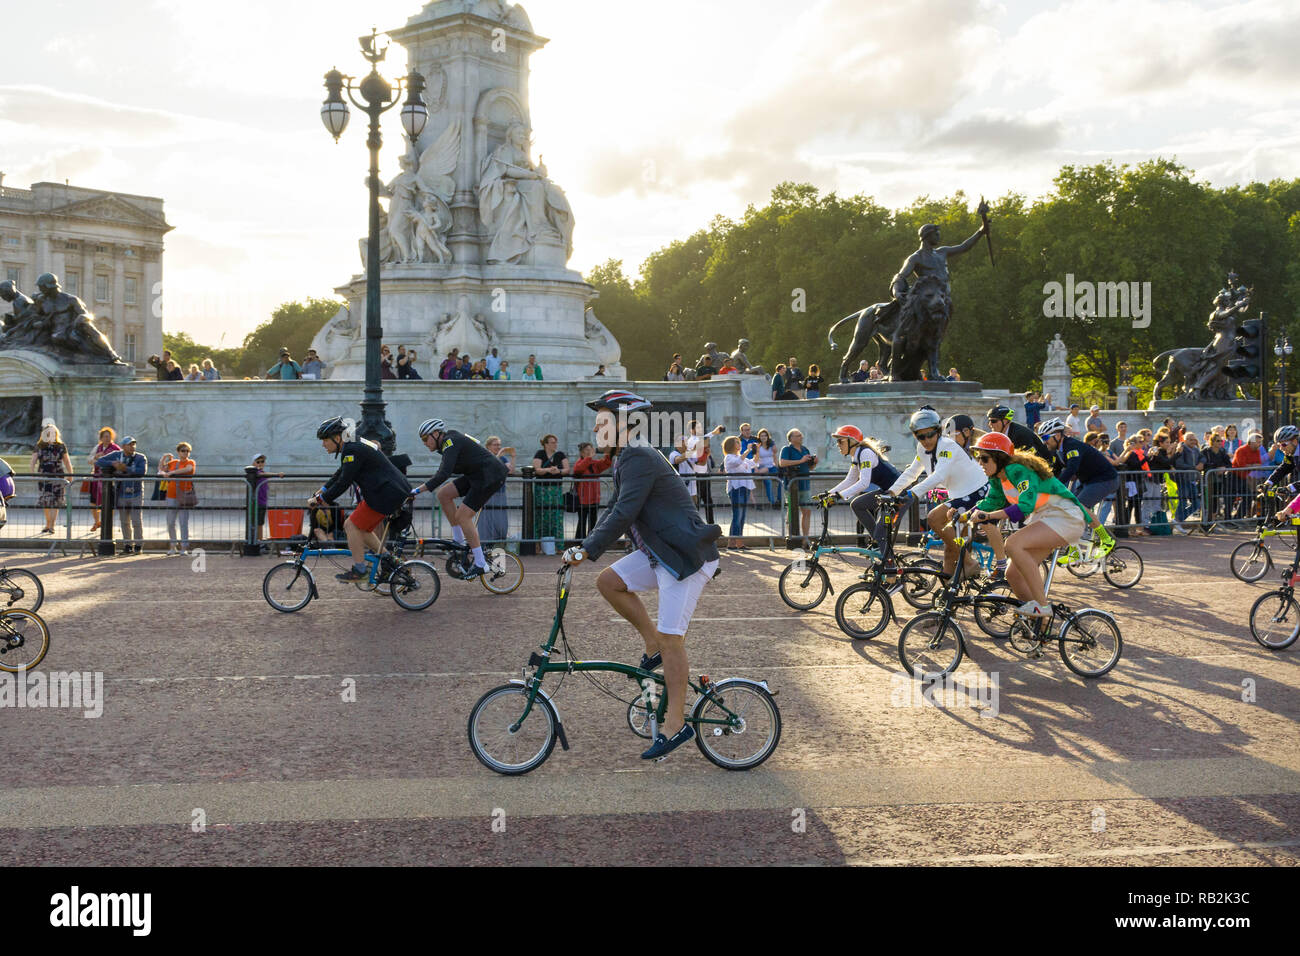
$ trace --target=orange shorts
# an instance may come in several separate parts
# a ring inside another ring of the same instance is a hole
[[[374,511],[363,500],[350,514],[347,520],[362,531],[371,532],[382,522],[387,518],[384,514]]]

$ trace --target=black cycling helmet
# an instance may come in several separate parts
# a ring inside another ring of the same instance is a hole
[[[992,421],[1000,421],[1005,420],[1009,421],[1013,419],[1013,413],[1010,408],[1002,404],[995,404],[986,415],[986,419]]]
[[[652,403],[639,395],[624,389],[611,389],[602,394],[599,398],[586,403],[587,407],[595,411],[606,410],[617,413],[621,410],[636,411],[652,408]]]
[[[974,422],[969,416],[962,414],[951,416],[944,424],[944,434],[951,434],[975,427]]]
[[[342,435],[346,429],[346,425],[343,418],[339,417],[333,417],[322,422],[318,428],[316,435],[318,440],[323,440],[329,437],[337,435]]]

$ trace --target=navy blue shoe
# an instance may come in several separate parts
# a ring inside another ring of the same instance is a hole
[[[351,567],[346,572],[340,573],[335,575],[336,579],[343,582],[355,582],[365,580],[369,577],[368,570],[359,570],[355,567]]]
[[[661,653],[657,653],[652,656],[648,656],[643,653],[639,666],[643,670],[652,671],[662,666],[662,660]]]
[[[642,759],[651,760],[661,760],[682,744],[692,739],[696,735],[693,727],[688,723],[670,739],[661,733],[657,735],[651,747],[642,753]]]

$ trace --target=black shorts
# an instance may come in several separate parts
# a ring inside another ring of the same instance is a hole
[[[984,487],[974,492],[959,498],[950,498],[942,503],[951,508],[960,511],[969,511],[974,509],[976,505],[988,495],[988,487],[986,484]]]
[[[458,497],[462,498],[462,503],[476,512],[480,512],[490,498],[500,490],[506,483],[505,475],[496,480],[486,479],[481,476],[462,475],[455,478],[453,483]]]

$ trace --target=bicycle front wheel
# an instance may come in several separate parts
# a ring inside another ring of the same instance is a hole
[[[1059,648],[1062,661],[1075,673],[1086,678],[1101,677],[1113,668],[1121,656],[1123,644],[1119,627],[1109,615],[1097,610],[1088,609],[1073,615],[1062,628],[1059,639]]]
[[[475,755],[485,766],[502,775],[521,775],[539,766],[551,755],[557,739],[558,718],[552,705],[539,693],[526,720],[519,723],[527,705],[529,689],[517,684],[508,684],[494,688],[483,695],[475,705],[469,717],[467,730],[470,746]]]
[[[814,609],[823,601],[830,588],[828,573],[818,564],[814,564],[801,559],[792,563],[781,572],[778,582],[779,593],[785,603],[794,610],[803,611]]]
[[[1235,577],[1246,583],[1253,583],[1264,577],[1272,568],[1271,554],[1268,548],[1259,541],[1242,542],[1231,554],[1231,570]]]
[[[43,602],[44,595],[43,586],[39,578],[34,573],[24,569],[0,569],[0,607],[7,608],[17,607],[37,612]]]
[[[518,588],[522,582],[524,571],[521,559],[513,553],[503,548],[497,548],[485,552],[488,569],[479,579],[485,589],[494,594],[500,595],[509,594]]]
[[[49,630],[42,618],[33,611],[21,608],[13,608],[0,611],[0,671],[15,673],[26,671],[38,665],[46,655],[49,645]]]
[[[274,565],[264,577],[262,589],[266,600],[275,610],[287,613],[295,612],[305,607],[312,599],[314,591],[311,572],[296,562],[290,561]]]
[[[392,571],[388,581],[394,601],[401,607],[408,610],[422,610],[431,606],[437,599],[440,593],[440,580],[435,568],[428,562],[415,560],[402,563],[399,567]]]
[[[1144,566],[1142,559],[1136,550],[1126,546],[1118,546],[1105,556],[1103,564],[1103,573],[1106,580],[1115,587],[1122,589],[1129,589],[1136,585],[1142,577]]]
[[[900,661],[909,674],[923,680],[937,679],[955,671],[960,663],[964,652],[964,637],[958,624],[943,613],[931,610],[916,617],[903,628],[898,645]]]
[[[892,603],[888,593],[879,582],[859,582],[842,591],[835,606],[835,618],[842,631],[854,640],[868,640],[877,636],[885,630],[893,616]]]
[[[699,697],[692,710],[692,720],[728,720],[728,723],[694,723],[697,745],[706,758],[716,765],[728,770],[748,770],[764,762],[778,746],[781,732],[780,712],[771,694],[758,684],[730,677],[712,684],[711,695]],[[734,717],[729,721],[729,710]]]
[[[1250,614],[1250,628],[1252,636],[1261,646],[1271,650],[1282,650],[1291,646],[1300,634],[1300,606],[1291,594],[1281,591],[1275,591],[1263,595],[1254,602]]]

